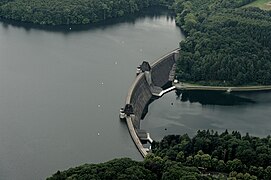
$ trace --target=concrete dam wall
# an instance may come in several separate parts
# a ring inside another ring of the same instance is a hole
[[[126,100],[126,104],[131,104],[133,108],[133,113],[134,115],[132,119],[133,126],[137,129],[141,128],[140,127],[140,122],[143,111],[146,105],[149,101],[151,99],[152,95],[149,84],[148,83],[144,74],[144,73],[139,74],[131,87],[131,88],[128,95]]]
[[[169,79],[170,72],[178,57],[177,52],[174,51],[162,57],[156,61],[151,65],[151,73],[152,81],[155,86],[162,87],[166,84],[168,83]]]
[[[142,71],[138,74],[129,91],[126,99],[124,111],[126,115],[126,120],[129,131],[131,136],[133,140],[143,157],[147,156],[147,150],[149,149],[144,148],[142,144],[138,135],[138,132],[140,128],[140,121],[144,110],[155,93],[153,91],[161,88],[169,82],[170,77],[169,77],[172,72],[174,66],[176,61],[179,56],[179,49],[177,49],[172,51],[155,61],[151,66],[149,65],[145,66],[150,68],[141,68]]]

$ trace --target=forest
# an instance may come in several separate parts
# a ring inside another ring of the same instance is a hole
[[[243,136],[238,132],[234,131],[230,133],[227,130],[220,134],[211,130],[203,130],[198,132],[192,139],[187,134],[181,135],[172,135],[166,136],[159,142],[152,143],[152,152],[141,162],[134,161],[128,158],[115,159],[104,163],[96,164],[87,164],[61,172],[59,171],[46,180],[79,179],[106,179],[110,180],[121,179],[140,180],[144,179],[149,180],[174,180],[178,179],[183,180],[219,180],[223,179],[234,180],[254,180],[258,179],[271,180],[271,135],[264,138],[254,137],[247,134]]]
[[[161,157],[163,159],[180,162],[186,166],[192,166],[204,169],[207,172],[216,172],[229,174],[231,177],[235,175],[241,176],[236,179],[246,179],[240,177],[249,175],[254,177],[250,179],[263,179],[267,180],[271,179],[271,135],[264,138],[254,137],[247,134],[243,136],[237,131],[230,132],[226,131],[220,134],[211,130],[199,130],[195,136],[191,139],[187,134],[181,135],[172,135],[164,137],[161,142],[155,142],[152,146],[152,150],[155,156]]]
[[[0,17],[5,19],[9,19],[24,22],[28,22],[43,25],[56,25],[79,24],[86,24],[99,22],[107,19],[125,16],[125,15],[134,13],[147,7],[158,5],[163,5],[165,6],[174,2],[169,0],[104,0],[39,0],[0,0]]]
[[[223,0],[219,1],[215,0],[176,0],[173,6],[177,14],[176,21],[181,28],[186,33],[187,37],[185,41],[180,42],[181,56],[177,63],[177,78],[183,82],[189,82],[207,85],[218,85],[222,86],[237,85],[271,85],[271,11],[266,11],[253,7],[242,7],[253,0]]]

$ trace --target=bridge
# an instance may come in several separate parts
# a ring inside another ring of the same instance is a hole
[[[162,90],[158,92],[154,92],[153,94],[154,96],[161,97],[165,94],[171,91],[176,89],[176,86],[173,86],[164,90]]]

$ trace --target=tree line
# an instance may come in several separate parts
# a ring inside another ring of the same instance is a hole
[[[251,176],[250,179],[262,179],[267,180],[271,179],[271,136],[267,136],[266,138],[253,137],[248,134],[242,136],[237,130],[230,133],[227,130],[220,134],[211,130],[203,130],[198,132],[192,139],[186,134],[181,136],[179,135],[172,135],[164,137],[162,141],[154,143],[152,147],[154,155],[166,159],[179,162],[186,166],[192,166],[202,168],[208,172],[216,172],[229,174],[232,177],[240,176],[236,179],[244,179],[245,176]]]
[[[176,0],[173,6],[177,15],[176,19],[177,23],[184,31],[187,35],[187,39],[180,43],[181,50],[180,57],[177,63],[177,77],[180,81],[195,82],[206,85],[271,85],[271,11],[265,11],[258,8],[245,8],[241,6],[249,3],[254,0],[223,0],[219,1],[213,0]]]
[[[159,142],[153,142],[152,147],[152,153],[148,154],[144,161],[138,162],[127,158],[115,159],[104,163],[96,164],[87,164],[61,172],[59,171],[47,180],[82,179],[98,179],[109,180],[122,179],[139,180],[143,179],[154,180],[219,180],[223,179],[234,180],[254,180],[258,179],[271,180],[271,135],[264,138],[254,137],[247,134],[243,136],[238,132],[234,131],[230,133],[227,130],[220,134],[211,130],[203,130],[198,132],[192,139],[187,134],[181,135],[172,135],[166,136]]]
[[[158,5],[167,5],[174,1],[166,0],[101,0],[36,0],[0,0],[0,17],[2,18],[25,22],[27,22],[44,25],[55,25],[78,24],[85,24],[94,23],[108,19],[113,18],[120,17],[137,12],[142,9],[148,7]]]

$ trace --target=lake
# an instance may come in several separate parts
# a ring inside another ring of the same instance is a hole
[[[119,109],[123,105],[130,86],[136,75],[136,67],[144,60],[152,61],[175,48],[184,36],[176,25],[173,17],[166,13],[146,12],[131,18],[121,19],[91,26],[77,26],[67,27],[41,29],[36,26],[0,23],[0,170],[0,179],[15,179],[19,180],[44,179],[57,171],[87,163],[94,163],[106,161],[114,158],[126,156],[136,160],[142,159],[130,136],[125,123],[121,123],[118,117]]]

